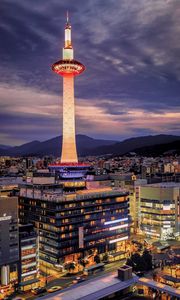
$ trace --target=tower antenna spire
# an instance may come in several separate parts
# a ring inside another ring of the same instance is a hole
[[[66,21],[68,25],[69,22],[69,13],[67,9],[66,16]]]

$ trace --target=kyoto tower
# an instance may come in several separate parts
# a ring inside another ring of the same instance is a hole
[[[84,173],[85,169],[87,169],[87,165],[79,163],[78,162],[77,152],[76,147],[75,122],[75,113],[74,90],[74,77],[80,74],[85,70],[85,66],[76,60],[74,60],[74,51],[72,46],[71,37],[71,26],[69,22],[68,12],[67,17],[65,29],[65,40],[63,49],[62,54],[62,59],[58,61],[52,65],[52,70],[59,75],[63,76],[63,132],[62,145],[61,162],[50,166],[51,169],[54,168],[60,172],[63,177],[71,175],[70,177],[81,177]]]

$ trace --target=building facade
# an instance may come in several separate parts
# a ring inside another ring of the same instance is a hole
[[[39,281],[38,278],[38,244],[37,235],[32,224],[28,224],[24,225],[20,224],[19,227],[19,251],[20,255],[19,270],[19,282],[21,289],[26,290],[27,290],[33,287]]]
[[[0,283],[1,286],[6,286],[10,284],[17,284],[18,274],[17,266],[19,258],[19,244],[18,221],[18,198],[15,196],[11,196],[10,191],[4,189],[0,191],[0,268],[1,272]]]
[[[140,191],[141,185],[147,184],[147,180],[145,179],[134,179],[136,180],[132,180],[125,184],[125,187],[128,191],[130,195],[129,194],[130,204],[130,214],[132,218],[132,224],[131,229],[132,233],[136,233],[135,234],[139,232],[140,224],[140,212],[141,214],[140,205]]]
[[[74,192],[65,192],[62,184],[44,184],[25,184],[20,188],[19,209],[19,215],[21,224],[28,222],[33,223],[37,231],[39,238],[39,256],[41,268],[49,268],[48,273],[60,270],[67,261],[77,261],[87,255],[89,251],[95,254],[99,254],[107,252],[112,253],[120,250],[124,245],[121,244],[129,238],[129,204],[128,193],[108,188],[93,190],[84,189]]]
[[[140,188],[141,224],[141,229],[144,234],[148,237],[156,239],[164,240],[178,237],[180,230],[180,183],[170,182],[161,183],[145,185]]]

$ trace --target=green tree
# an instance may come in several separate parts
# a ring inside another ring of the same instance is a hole
[[[146,268],[146,263],[144,259],[139,253],[136,253],[132,255],[131,258],[135,266],[134,267],[134,271],[145,271],[147,267]]]
[[[134,269],[133,270],[135,269],[135,265],[131,258],[128,258],[126,262],[126,265],[130,266]]]
[[[83,258],[82,257],[79,261],[80,264],[84,267],[88,264],[88,260]]]
[[[104,262],[108,262],[109,260],[109,256],[107,252],[103,255],[103,260]]]
[[[94,262],[95,260],[96,264],[100,263],[100,257],[97,253],[94,257]]]
[[[142,257],[146,263],[146,271],[152,270],[152,256],[149,251],[145,248],[143,253]]]
[[[65,268],[69,273],[76,268],[76,263],[74,262],[70,262],[65,264]]]

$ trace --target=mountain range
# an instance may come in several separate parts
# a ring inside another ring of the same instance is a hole
[[[131,138],[124,140],[120,142],[111,140],[107,140],[95,139],[88,136],[80,134],[76,136],[78,154],[79,156],[113,154],[114,155],[122,155],[133,151],[143,155],[143,153],[151,154],[153,152],[155,156],[157,151],[157,155],[163,154],[166,151],[179,151],[180,147],[180,136],[168,135],[164,135],[146,136]],[[61,153],[62,135],[54,138],[47,140],[43,142],[38,141],[34,141],[18,146],[10,147],[4,145],[0,145],[0,156],[37,156],[52,155],[56,157],[59,157]]]

